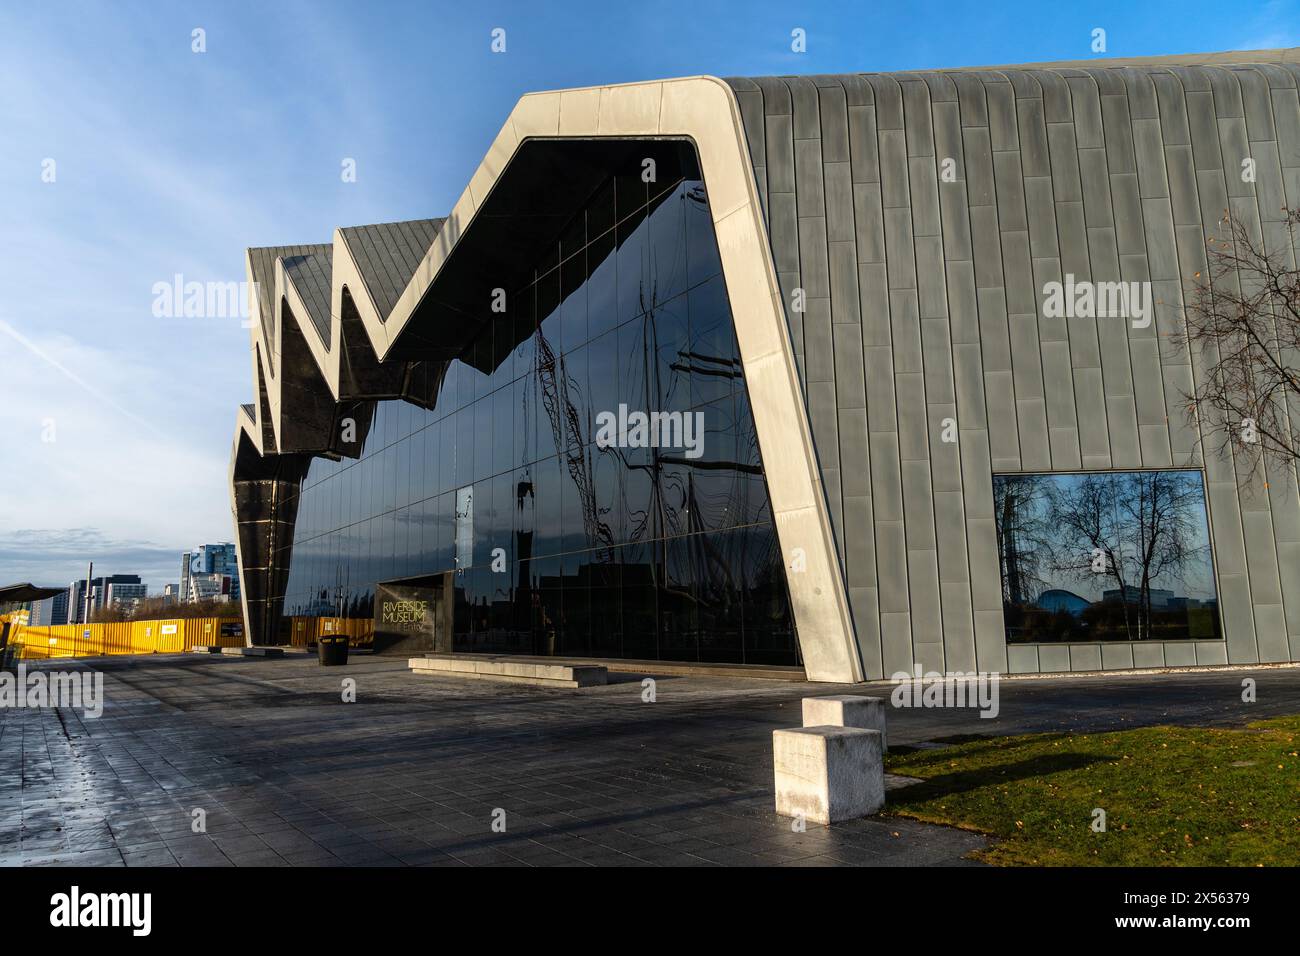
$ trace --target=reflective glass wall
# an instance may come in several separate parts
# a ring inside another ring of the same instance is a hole
[[[1202,473],[1194,469],[1066,474],[994,475],[994,499],[1007,642],[1025,642],[1217,640],[1221,634]]]
[[[783,569],[705,191],[691,146],[682,144],[647,183],[640,162],[615,170],[535,264],[530,283],[507,291],[504,312],[485,310],[481,333],[456,362],[413,364],[411,393],[437,396],[427,409],[407,401],[380,401],[362,409],[374,417],[359,460],[315,459],[301,489],[284,615],[369,617],[377,583],[454,571],[454,645],[457,650],[631,658],[791,664],[799,660]],[[601,431],[602,422],[634,420],[634,413],[680,413],[676,421],[699,432],[676,432],[677,441],[637,441],[636,427]]]

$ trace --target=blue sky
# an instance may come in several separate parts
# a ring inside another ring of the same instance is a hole
[[[236,406],[252,399],[248,334],[237,319],[155,318],[152,286],[181,272],[188,281],[241,281],[246,246],[329,241],[335,226],[441,215],[451,207],[517,98],[528,91],[702,73],[747,75],[889,70],[1092,58],[1091,31],[1106,29],[1108,57],[1300,45],[1299,2],[979,3],[568,2],[488,3],[65,3],[54,1],[0,9],[0,380],[0,582],[67,583],[93,558],[99,573],[140,572],[155,591],[178,577],[179,552],[197,543],[232,538],[226,482]],[[494,27],[506,29],[506,54],[488,49]],[[807,53],[790,51],[794,28],[807,31]],[[356,159],[356,183],[341,181],[342,159]],[[193,29],[206,31],[206,53],[191,52]],[[48,159],[54,159],[54,182],[41,180]]]

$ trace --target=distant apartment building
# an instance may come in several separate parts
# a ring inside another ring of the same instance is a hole
[[[183,603],[182,593],[178,584],[169,583],[164,586],[162,595],[163,605],[169,605]]]
[[[179,586],[179,600],[184,603],[224,596],[237,601],[240,596],[236,546],[232,543],[212,543],[201,545],[182,554],[181,580]],[[228,580],[224,582],[211,580],[213,575]],[[195,581],[199,577],[204,577],[206,581]]]
[[[233,580],[231,574],[213,573],[192,573],[189,577],[190,590],[187,599],[187,603],[195,603],[208,600],[228,601],[232,599],[232,591],[237,590],[232,584]]]
[[[133,607],[140,601],[147,597],[147,586],[142,583],[128,583],[110,582],[107,584],[104,605],[108,607],[118,607],[129,609]]]
[[[32,607],[31,618],[31,626],[54,626],[68,623],[68,592],[65,591],[45,600],[35,602]]]
[[[135,599],[146,596],[146,588],[138,574],[119,574],[94,578],[90,582],[90,615],[115,601],[129,607]],[[71,582],[68,592],[67,601],[67,623],[83,623],[87,622],[86,605],[86,579]]]

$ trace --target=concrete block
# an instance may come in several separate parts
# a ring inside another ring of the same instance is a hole
[[[887,751],[886,712],[886,698],[855,695],[828,695],[817,697],[807,697],[802,700],[803,727],[826,726],[848,727],[880,731],[882,750]]]
[[[882,738],[879,731],[848,727],[816,726],[773,731],[776,813],[828,825],[877,813],[885,803]]]
[[[504,682],[525,683],[547,686],[578,687],[598,686],[607,683],[607,670],[604,666],[559,664],[502,658],[447,655],[431,655],[409,659],[407,666],[416,673],[438,673],[462,678],[499,680]]]

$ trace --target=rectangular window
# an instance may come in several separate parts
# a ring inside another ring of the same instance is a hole
[[[1122,641],[1217,640],[1221,635],[1202,474],[1194,469],[1070,474],[994,475],[994,503],[1007,643]]]

